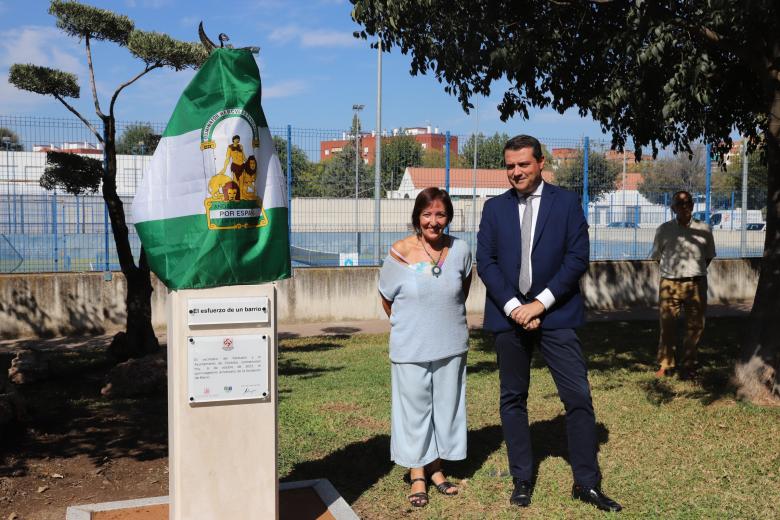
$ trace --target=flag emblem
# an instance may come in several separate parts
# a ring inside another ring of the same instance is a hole
[[[202,288],[229,285],[264,283],[291,277],[286,182],[261,105],[261,83],[256,62],[249,50],[219,48],[214,50],[181,95],[136,194],[133,205],[133,219],[151,269],[169,289]]]

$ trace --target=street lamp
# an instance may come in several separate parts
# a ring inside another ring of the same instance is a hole
[[[360,125],[359,112],[364,109],[364,104],[353,104],[352,108],[354,112],[353,123],[353,127],[355,142],[355,199],[354,218],[355,232],[356,250],[358,257],[358,264],[359,262],[360,244],[358,207],[359,187],[359,171],[360,149]]]

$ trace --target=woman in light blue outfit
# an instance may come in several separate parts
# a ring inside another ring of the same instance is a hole
[[[382,304],[391,322],[390,351],[392,384],[391,459],[400,465],[410,468],[411,493],[408,498],[413,507],[422,507],[428,503],[427,484],[429,478],[440,493],[450,496],[458,494],[458,488],[446,480],[441,468],[441,460],[463,460],[466,456],[466,409],[465,392],[468,339],[465,304],[471,281],[472,259],[468,243],[443,233],[453,216],[453,206],[446,191],[428,187],[417,196],[412,214],[414,234],[396,242],[385,260],[380,275],[379,288]]]

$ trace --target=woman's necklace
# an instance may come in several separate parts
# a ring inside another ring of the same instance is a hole
[[[418,240],[423,248],[425,252],[430,259],[433,265],[431,269],[431,273],[432,273],[434,277],[437,277],[441,274],[442,270],[439,264],[445,248],[442,248],[436,261],[428,251],[423,240],[422,241],[418,235]]]

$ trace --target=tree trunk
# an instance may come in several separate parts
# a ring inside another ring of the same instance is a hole
[[[755,299],[749,318],[747,340],[743,345],[740,359],[735,367],[735,381],[738,397],[759,404],[780,405],[780,329],[780,226],[778,220],[780,213],[780,89],[775,87],[769,108],[769,120],[765,135],[766,156],[768,165],[766,234],[764,251]]]
[[[151,299],[152,287],[149,267],[142,248],[138,266],[135,264],[130,243],[123,203],[116,191],[116,170],[115,122],[112,116],[104,117],[105,133],[104,143],[106,158],[106,165],[103,186],[103,196],[107,206],[120,266],[127,282],[126,309],[127,314],[126,331],[115,336],[109,350],[118,361],[123,361],[129,358],[140,357],[159,350],[159,344],[153,330],[151,318]]]

